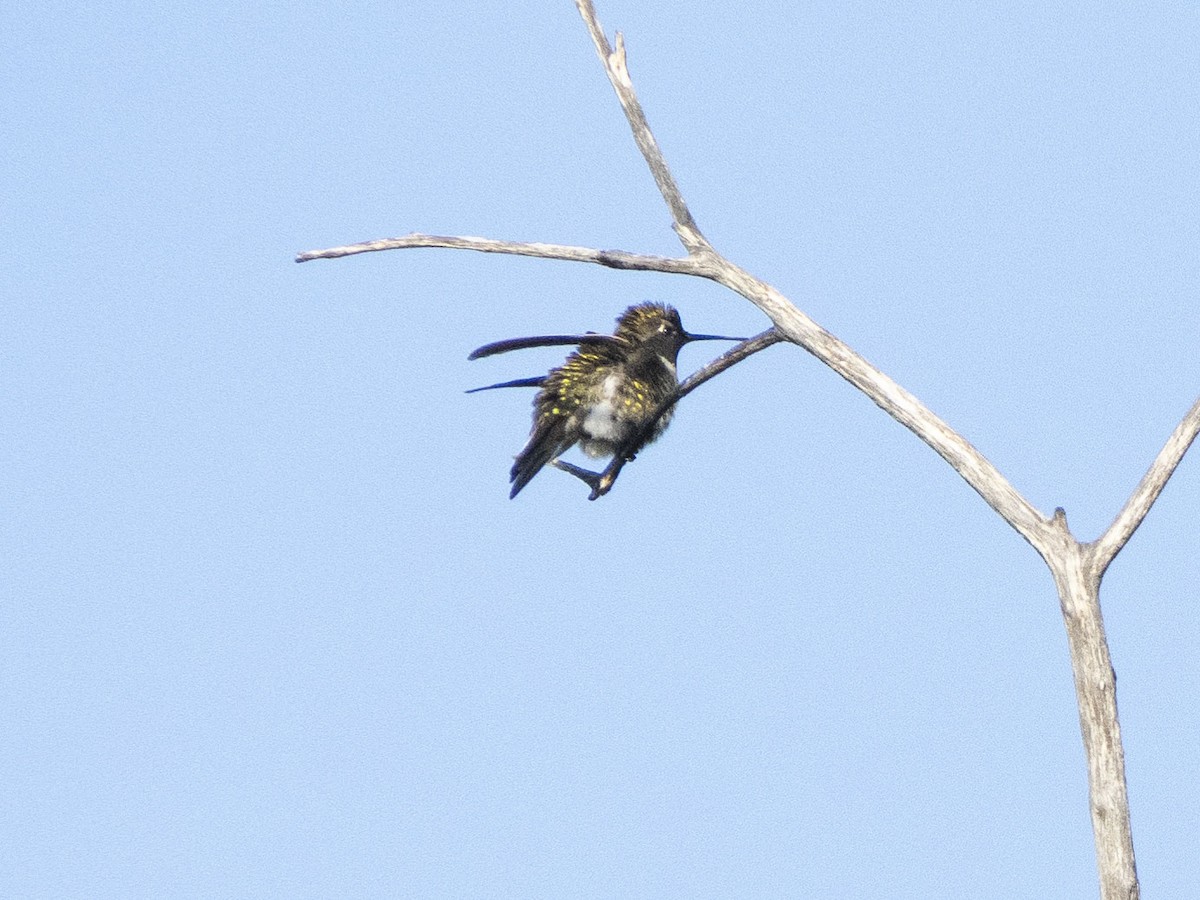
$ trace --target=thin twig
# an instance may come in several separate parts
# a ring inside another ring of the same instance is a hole
[[[686,250],[693,255],[711,247],[693,218],[672,175],[654,136],[649,127],[644,111],[634,90],[628,70],[623,34],[617,33],[615,51],[611,46],[599,21],[592,0],[576,0],[576,4],[589,32],[610,81],[628,120],[636,143],[644,158],[673,218],[674,228]]]
[[[445,248],[599,264],[610,268],[696,275],[702,270],[702,262],[689,258],[676,258],[636,254],[619,250],[601,250],[588,247],[555,244],[505,241],[479,237],[461,236],[442,236],[413,233],[406,236],[376,240],[325,249],[306,251],[297,255],[295,261],[299,263],[319,259],[330,259],[386,250],[420,248]]]
[[[1090,545],[1091,562],[1098,577],[1102,575],[1107,567],[1141,524],[1192,443],[1200,432],[1200,400],[1198,398],[1171,435],[1126,503],[1104,534]]]

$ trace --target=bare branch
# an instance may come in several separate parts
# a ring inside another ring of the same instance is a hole
[[[505,241],[479,237],[459,236],[442,236],[414,233],[401,237],[383,239],[319,250],[306,251],[297,255],[295,261],[299,263],[324,258],[339,258],[363,253],[397,249],[424,248],[445,248],[599,264],[610,268],[652,271],[676,274],[698,274],[701,267],[697,261],[690,258],[675,258],[636,254],[618,250],[602,250],[579,246]]]
[[[1200,399],[1197,400],[1170,437],[1120,512],[1103,535],[1089,546],[1092,564],[1098,577],[1102,576],[1107,567],[1141,524],[1190,446],[1200,432]]]
[[[1116,680],[1106,640],[1099,598],[1099,573],[1088,563],[1088,547],[1079,543],[1068,530],[1065,513],[1059,508],[1052,521],[1054,549],[1047,558],[1058,592],[1066,631],[1077,697],[1080,726],[1088,769],[1089,800],[1102,900],[1136,900],[1140,895],[1130,823],[1124,755],[1116,699]]]
[[[818,325],[775,289],[714,252],[707,260],[705,275],[735,291],[752,302],[768,315],[784,337],[804,348],[865,394],[882,409],[915,434],[945,459],[994,510],[1045,557],[1049,546],[1049,521],[1022,496],[987,458],[915,397],[839,339]]]
[[[634,90],[628,70],[623,36],[618,31],[615,51],[610,45],[599,21],[591,0],[576,0],[576,4],[591,36],[596,49],[629,123],[635,140],[672,215],[675,230],[685,248],[692,254],[709,247],[708,241],[699,230],[672,176],[661,151],[649,127],[644,111]]]

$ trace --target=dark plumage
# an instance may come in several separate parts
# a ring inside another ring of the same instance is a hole
[[[629,307],[618,319],[614,335],[587,334],[519,338],[486,345],[470,355],[474,358],[530,347],[574,344],[579,346],[563,364],[545,375],[501,383],[474,390],[519,386],[541,387],[534,401],[533,427],[527,444],[517,456],[510,473],[512,498],[543,468],[576,444],[592,458],[623,452],[630,458],[643,446],[657,439],[669,424],[673,409],[667,409],[634,447],[629,444],[678,385],[676,366],[678,353],[684,344],[696,340],[741,340],[713,335],[691,335],[684,331],[677,310],[664,304],[646,303]]]

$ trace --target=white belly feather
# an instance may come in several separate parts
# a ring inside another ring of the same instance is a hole
[[[599,401],[590,407],[581,427],[585,439],[581,441],[581,448],[590,456],[598,457],[610,454],[625,436],[625,429],[619,420],[617,399],[620,380],[616,373],[609,375],[602,384]]]

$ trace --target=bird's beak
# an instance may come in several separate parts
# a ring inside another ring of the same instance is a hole
[[[685,343],[696,341],[701,341],[720,340],[741,342],[747,340],[747,338],[739,337],[732,337],[716,335],[700,334],[696,334],[684,333]]]

